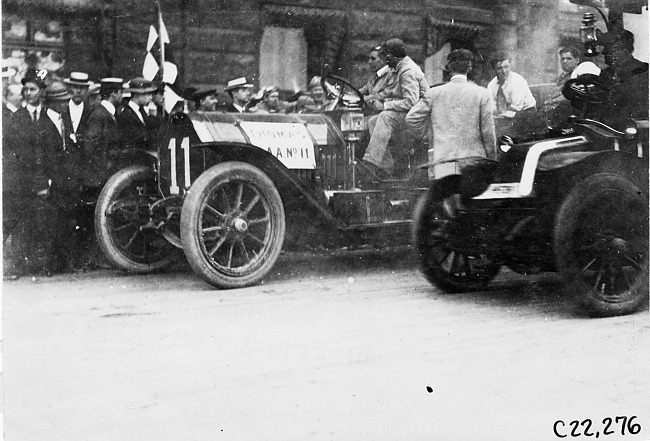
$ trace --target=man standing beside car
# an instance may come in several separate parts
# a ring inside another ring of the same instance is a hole
[[[430,173],[436,181],[447,178],[438,188],[448,190],[454,192],[458,188],[462,165],[467,165],[478,158],[496,159],[496,143],[494,117],[494,103],[488,91],[467,79],[467,75],[472,67],[473,54],[467,49],[456,49],[448,55],[448,68],[452,77],[448,83],[431,88],[424,96],[406,115],[406,124],[423,136],[432,128],[429,153]]]

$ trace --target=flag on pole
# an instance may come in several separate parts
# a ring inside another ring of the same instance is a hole
[[[169,87],[175,84],[178,77],[178,69],[171,59],[171,50],[165,46],[170,44],[169,34],[162,19],[162,15],[159,8],[158,32],[153,25],[150,25],[144,62],[142,71],[143,77],[149,81],[153,81],[158,75],[164,84],[164,90],[165,110],[169,113],[174,106],[184,99]],[[154,52],[159,55],[158,59],[154,56]]]

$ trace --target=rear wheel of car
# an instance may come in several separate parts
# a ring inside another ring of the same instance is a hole
[[[286,226],[284,208],[279,194],[272,181],[256,167],[241,162],[229,162],[216,165],[203,173],[192,186],[184,202],[181,215],[181,239],[186,256],[191,266],[205,281],[219,288],[237,288],[257,284],[272,269],[282,249]]]
[[[610,173],[603,173],[593,176],[576,185],[567,196],[557,213],[554,242],[558,269],[565,283],[568,294],[574,297],[578,309],[594,316],[612,316],[632,313],[648,302],[648,198],[645,190],[623,176]]]
[[[420,269],[429,282],[447,292],[460,292],[480,290],[486,287],[489,281],[496,277],[501,265],[497,263],[488,255],[467,250],[463,251],[457,246],[459,238],[451,239],[454,219],[447,214],[443,207],[444,198],[433,196],[431,188],[428,193],[419,199],[414,210],[413,219],[412,240],[420,262]]]
[[[94,216],[96,236],[100,247],[109,262],[123,270],[135,273],[145,273],[161,270],[181,256],[178,249],[162,236],[152,221],[149,208],[151,204],[160,198],[153,169],[146,166],[132,166],[120,170],[107,181],[98,198]]]

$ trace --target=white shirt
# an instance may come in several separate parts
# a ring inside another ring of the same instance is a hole
[[[527,82],[523,76],[512,71],[502,86],[503,90],[509,109],[503,116],[514,117],[515,113],[524,110],[535,107],[536,103],[535,99],[531,92]],[[499,85],[497,77],[494,77],[488,85],[487,88],[490,92],[495,102],[498,102],[497,97]]]
[[[145,122],[140,112],[140,107],[132,101],[129,101],[128,104],[131,109],[135,112],[138,118],[143,125],[145,125]]]
[[[69,110],[73,126],[73,129],[75,133],[77,132],[81,117],[84,109],[84,105],[83,100],[79,105],[75,104],[71,99],[68,104],[69,106]]]
[[[25,106],[29,113],[32,117],[33,119],[34,110],[37,110],[37,114],[39,119],[40,119],[42,112],[42,104],[37,105],[39,106],[34,106],[29,104],[25,104]]]
[[[105,109],[109,111],[109,112],[114,118],[116,111],[115,107],[113,104],[106,100],[102,100],[101,104]]]
[[[245,113],[245,107],[238,105],[238,104],[233,102],[233,106],[241,113]]]
[[[46,112],[48,114],[47,115],[54,124],[58,131],[61,136],[63,136],[63,122],[60,114],[57,112],[53,110],[48,108]]]

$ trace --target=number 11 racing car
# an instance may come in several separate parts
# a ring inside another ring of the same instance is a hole
[[[341,78],[324,76],[321,83],[332,99],[321,114],[262,114],[199,112],[174,114],[167,125],[157,150],[116,171],[104,186],[95,209],[95,229],[101,249],[112,264],[127,272],[142,273],[160,270],[177,260],[181,248],[193,270],[209,283],[217,288],[238,288],[259,283],[273,267],[283,247],[287,231],[295,237],[306,233],[312,224],[322,226],[319,239],[324,242],[338,232],[355,233],[400,229],[407,244],[412,209],[418,197],[427,191],[426,171],[415,166],[426,161],[426,145],[417,139],[405,144],[393,178],[385,180],[368,173],[361,183],[360,157],[367,142],[363,97],[358,90]]]

